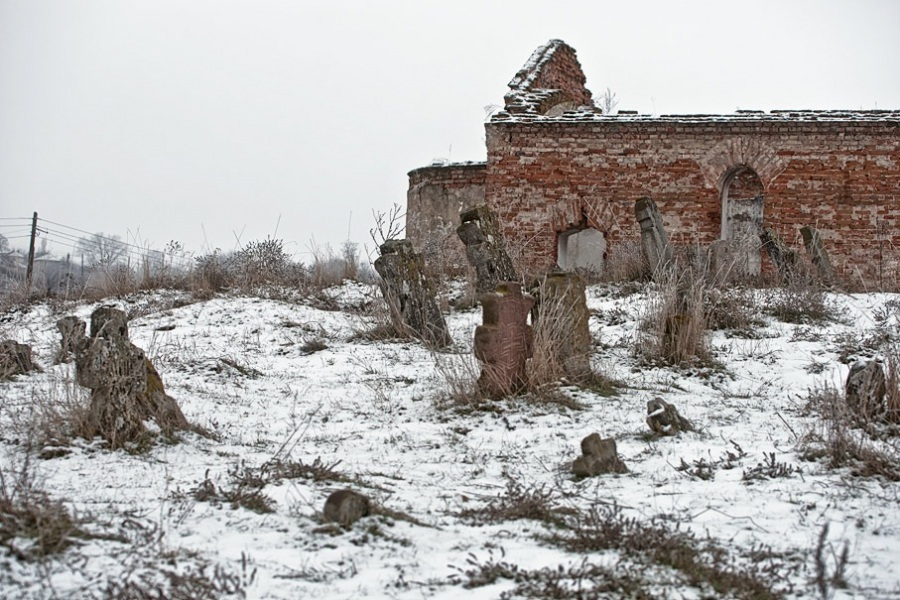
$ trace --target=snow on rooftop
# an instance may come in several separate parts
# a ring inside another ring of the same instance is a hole
[[[509,122],[642,122],[702,123],[721,122],[895,122],[900,123],[900,110],[786,110],[756,111],[742,110],[729,114],[667,114],[659,115],[639,114],[635,111],[620,111],[614,115],[603,114],[598,107],[582,107],[564,112],[558,115],[544,115],[537,112],[539,101],[548,91],[520,95],[526,100],[530,100],[521,112],[500,111],[492,115],[490,123]]]

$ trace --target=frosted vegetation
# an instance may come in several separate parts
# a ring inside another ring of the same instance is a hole
[[[229,273],[211,257],[189,281],[157,289],[113,289],[92,299],[8,301],[0,317],[0,336],[29,344],[43,370],[0,382],[0,598],[360,598],[896,598],[900,592],[900,439],[896,432],[899,295],[831,293],[809,283],[762,289],[707,289],[700,291],[697,326],[675,353],[660,339],[669,288],[646,282],[596,283],[588,287],[594,377],[584,383],[546,377],[520,396],[491,402],[478,396],[471,338],[481,316],[462,280],[444,279],[441,294],[454,344],[446,351],[435,352],[393,330],[375,284],[358,281],[358,271],[315,280],[315,271],[273,262],[270,271]],[[85,439],[83,423],[90,392],[77,385],[72,364],[54,364],[60,345],[54,322],[65,314],[86,318],[100,304],[112,304],[128,312],[131,341],[147,353],[193,428],[175,435],[152,434],[114,452],[99,438]],[[862,358],[878,358],[888,367],[887,413],[856,415],[843,402],[843,383],[851,364]],[[579,479],[571,472],[583,438],[594,432],[614,438],[627,472]],[[346,528],[322,519],[325,498],[344,488],[370,497],[372,513]],[[659,397],[672,404],[697,430],[656,437],[645,423],[647,402]]]

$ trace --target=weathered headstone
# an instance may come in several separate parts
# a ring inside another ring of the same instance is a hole
[[[534,327],[535,345],[548,354],[539,358],[559,366],[565,376],[577,381],[589,378],[592,372],[589,359],[591,352],[591,338],[589,328],[589,312],[587,307],[584,280],[575,273],[554,272],[548,275],[538,282],[533,291],[537,301],[532,312]]]
[[[866,421],[878,419],[882,416],[885,407],[884,403],[886,392],[886,379],[883,366],[875,361],[860,361],[852,364],[845,383],[845,399],[849,408],[855,416]]]
[[[593,433],[583,439],[581,443],[582,456],[578,457],[573,461],[572,470],[575,475],[581,477],[591,477],[606,473],[624,473],[628,470],[617,454],[616,441],[612,438],[602,439],[598,433]]]
[[[694,427],[690,421],[679,414],[675,406],[659,398],[655,398],[647,402],[647,414],[646,421],[653,433],[657,435],[675,435],[680,432],[693,431]]]
[[[346,489],[333,492],[326,500],[323,510],[323,517],[325,522],[338,523],[341,527],[348,528],[360,519],[370,514],[371,504],[368,498],[354,491]]]
[[[476,291],[479,295],[493,291],[502,281],[512,281],[519,278],[506,251],[502,235],[495,214],[485,206],[481,205],[460,213],[461,224],[457,229],[457,234],[466,247],[467,260],[476,270]]]
[[[407,240],[389,240],[380,246],[380,256],[374,263],[374,267],[381,277],[381,291],[389,307],[393,325],[403,331],[407,331],[432,346],[441,347],[449,345],[452,341],[446,323],[438,305],[434,285],[424,272],[424,262],[421,255],[414,251],[411,243]]]
[[[800,230],[804,245],[812,263],[817,268],[822,279],[827,284],[833,283],[834,278],[834,271],[829,259],[828,255],[818,231],[811,226],[805,226]]]
[[[663,220],[656,204],[650,197],[644,197],[637,200],[635,204],[635,215],[641,229],[641,241],[645,262],[650,271],[651,276],[655,278],[657,273],[672,264],[674,254],[663,226]]]
[[[496,291],[482,295],[483,324],[476,328],[474,339],[474,355],[483,363],[478,385],[482,393],[492,398],[498,398],[519,392],[527,385],[526,360],[533,355],[533,334],[531,326],[527,324],[527,317],[535,301],[532,296],[522,293],[520,284],[513,282],[500,283]]]
[[[764,228],[760,236],[760,240],[767,253],[776,267],[782,279],[788,279],[793,273],[797,259],[796,252],[788,247],[777,233],[772,228]]]
[[[109,307],[100,307],[91,315],[91,337],[79,350],[76,356],[76,377],[79,384],[92,390],[89,417],[94,430],[109,442],[112,448],[119,448],[141,440],[147,432],[145,422],[149,420],[155,421],[163,433],[170,434],[175,430],[186,429],[189,425],[175,400],[166,394],[160,376],[142,350],[129,341],[125,312]]]
[[[11,378],[17,375],[23,375],[33,371],[40,370],[38,366],[32,361],[32,348],[28,345],[19,343],[14,340],[5,340],[0,343],[0,381]]]
[[[59,353],[57,357],[57,362],[67,362],[76,355],[87,342],[86,331],[86,323],[80,318],[73,316],[65,316],[57,321],[56,326],[61,335],[61,340]]]

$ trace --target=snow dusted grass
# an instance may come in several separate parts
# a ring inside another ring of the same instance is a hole
[[[882,473],[865,473],[857,457],[834,465],[828,444],[837,423],[823,418],[818,390],[840,388],[852,359],[877,353],[878,341],[897,332],[896,295],[829,295],[840,321],[788,324],[758,309],[758,324],[715,331],[706,341],[712,361],[691,367],[647,366],[636,351],[650,295],[606,286],[588,288],[595,370],[623,384],[617,396],[572,386],[559,389],[572,403],[546,402],[534,395],[497,402],[473,402],[468,391],[479,370],[470,353],[478,309],[450,313],[448,320],[455,343],[449,353],[434,354],[412,341],[364,341],[360,332],[378,323],[348,305],[365,306],[372,290],[350,283],[329,291],[314,305],[253,297],[218,296],[186,306],[162,292],[119,303],[135,317],[129,324],[132,342],[146,350],[188,419],[212,434],[184,433],[179,443],[160,443],[139,452],[106,451],[99,442],[76,438],[77,408],[89,396],[75,384],[71,365],[51,365],[58,343],[54,322],[62,314],[89,316],[92,306],[76,306],[66,313],[39,304],[0,316],[0,331],[30,345],[45,370],[0,386],[0,598],[335,598],[576,597],[645,598],[894,598],[900,593],[900,483]],[[593,432],[615,439],[628,473],[577,480],[570,473],[582,438]],[[73,533],[63,546],[46,553],[2,502],[68,515]],[[373,498],[375,513],[346,530],[324,526],[321,513],[327,495],[346,486]],[[658,396],[673,404],[699,431],[655,439],[644,422],[646,402]],[[897,437],[878,440],[844,426],[843,433],[897,470]]]

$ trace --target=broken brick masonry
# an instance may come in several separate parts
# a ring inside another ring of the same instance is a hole
[[[741,111],[728,115],[640,115],[625,111],[608,116],[594,105],[574,50],[558,39],[538,48],[511,82],[504,107],[486,123],[487,160],[483,163],[436,164],[409,172],[407,236],[428,261],[464,267],[464,249],[454,234],[460,211],[484,203],[497,214],[516,269],[536,272],[558,264],[561,239],[573,232],[592,228],[603,235],[607,260],[641,237],[632,212],[635,200],[646,195],[656,201],[673,245],[703,244],[740,235],[745,202],[755,206],[757,226],[773,231],[792,249],[802,248],[801,227],[814,226],[820,234],[838,278],[856,283],[883,284],[900,278],[900,111]]]

